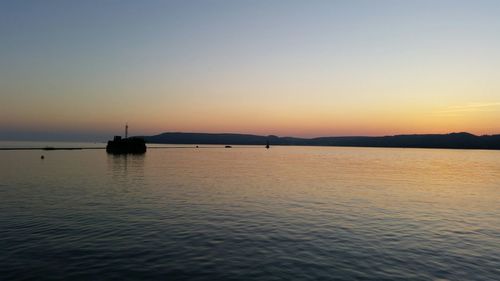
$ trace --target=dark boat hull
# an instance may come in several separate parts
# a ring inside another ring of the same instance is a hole
[[[112,154],[141,154],[146,152],[147,148],[143,139],[137,138],[127,138],[125,139],[116,140],[108,141],[106,148],[106,152]]]

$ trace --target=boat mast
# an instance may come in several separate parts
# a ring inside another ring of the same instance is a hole
[[[128,138],[128,123],[126,123],[125,130],[125,138]]]

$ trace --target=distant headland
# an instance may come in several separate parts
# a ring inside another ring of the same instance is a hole
[[[430,148],[465,149],[489,149],[500,150],[500,135],[489,135],[477,136],[466,132],[445,134],[431,134],[401,135],[374,137],[365,137],[361,136],[357,137],[328,137],[306,138],[270,136],[265,136],[246,134],[218,133],[196,133],[166,132],[158,135],[148,136],[141,136],[147,143],[170,144],[203,144],[226,145],[264,145],[268,142],[272,145],[322,146],[340,146],[363,147],[383,147],[406,148]]]

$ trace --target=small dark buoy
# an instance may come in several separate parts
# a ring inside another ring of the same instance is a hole
[[[42,154],[41,159],[44,159],[44,155],[43,156]]]

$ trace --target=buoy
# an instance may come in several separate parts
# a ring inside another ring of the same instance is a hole
[[[43,156],[42,154],[41,159],[44,159],[44,155]]]

